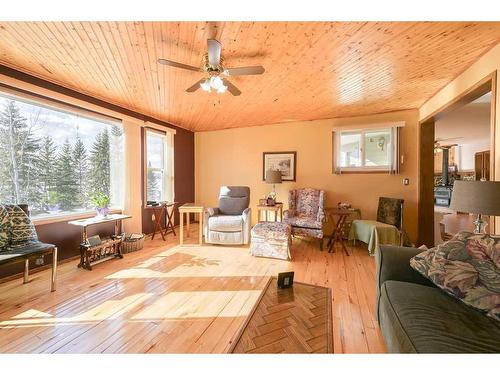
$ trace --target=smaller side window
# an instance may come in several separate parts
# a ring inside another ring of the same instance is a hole
[[[333,131],[333,173],[350,172],[369,172],[378,171],[397,172],[397,168],[396,163],[398,159],[398,127],[388,127],[384,128],[373,128],[354,130]]]
[[[170,202],[174,200],[173,191],[173,148],[172,135],[151,129],[146,129],[145,136],[145,192],[146,202]]]

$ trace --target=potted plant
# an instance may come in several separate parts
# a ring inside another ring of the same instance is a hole
[[[96,209],[97,213],[97,216],[106,217],[108,216],[109,210],[110,199],[109,196],[101,192],[93,194],[90,198],[90,199]]]

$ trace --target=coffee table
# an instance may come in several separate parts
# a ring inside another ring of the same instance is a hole
[[[277,289],[277,277],[271,277],[242,328],[233,340],[229,352],[233,353],[333,353],[332,329],[331,292],[329,288],[302,283],[294,282],[293,287],[286,289]]]

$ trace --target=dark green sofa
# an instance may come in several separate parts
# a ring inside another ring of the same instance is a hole
[[[377,273],[377,317],[387,349],[390,353],[500,353],[500,323],[448,295],[410,267],[409,260],[423,250],[413,248],[389,246],[381,246],[380,251],[376,253]]]

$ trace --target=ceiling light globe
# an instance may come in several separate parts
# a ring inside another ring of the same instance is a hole
[[[211,87],[210,80],[208,79],[206,80],[201,83],[200,82],[200,86],[204,91],[209,92],[211,91]]]
[[[221,94],[226,92],[227,88],[227,86],[223,85],[217,89],[217,93]]]
[[[223,87],[223,82],[221,78],[217,76],[213,76],[215,77],[211,77],[210,82],[210,86],[214,89],[218,90],[222,85]]]

